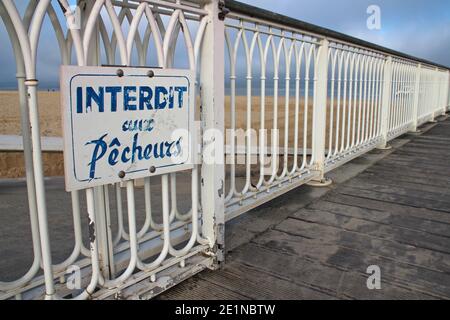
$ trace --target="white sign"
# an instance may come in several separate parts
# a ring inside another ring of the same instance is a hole
[[[64,140],[64,159],[66,190],[71,191],[128,180],[193,168],[192,153],[193,140],[194,135],[188,134],[193,130],[194,120],[194,72],[186,70],[113,67],[89,67],[61,66],[61,90]]]

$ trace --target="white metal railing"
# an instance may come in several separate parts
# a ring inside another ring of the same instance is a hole
[[[200,218],[199,205],[199,166],[186,173],[191,181],[191,209],[184,213],[178,209],[177,194],[177,178],[175,174],[161,176],[160,191],[162,207],[159,213],[152,203],[150,187],[156,183],[145,178],[143,192],[135,189],[135,182],[131,181],[116,185],[87,189],[85,197],[89,224],[89,249],[83,243],[81,219],[82,198],[80,192],[72,192],[72,209],[75,240],[74,249],[68,258],[56,265],[52,261],[46,203],[46,191],[43,181],[41,146],[38,112],[36,69],[39,62],[36,55],[41,31],[44,20],[49,19],[58,40],[62,64],[93,65],[147,65],[151,54],[156,67],[171,68],[174,64],[175,50],[179,36],[183,37],[189,69],[197,70],[198,55],[202,54],[208,60],[210,42],[203,42],[211,35],[211,17],[216,8],[209,3],[202,5],[193,2],[149,1],[80,1],[82,24],[80,29],[72,28],[64,32],[65,20],[74,23],[75,13],[66,0],[56,1],[29,1],[24,13],[20,13],[12,0],[0,1],[0,14],[13,44],[17,65],[17,74],[22,115],[22,130],[24,154],[26,163],[28,196],[34,251],[34,262],[26,274],[13,282],[0,282],[0,295],[3,299],[44,297],[48,299],[70,298],[75,299],[93,298],[104,295],[111,296],[144,279],[150,278],[156,288],[164,286],[157,281],[165,271],[174,275],[194,269],[186,266],[188,260],[196,256],[196,270],[214,265],[218,250],[211,250],[217,243],[215,236],[216,223],[208,224],[211,219]],[[65,284],[70,276],[65,272],[74,265],[81,268],[83,288],[69,290]],[[141,228],[137,230],[135,198],[138,194],[145,199],[145,220]],[[117,233],[112,235],[110,207],[117,211]],[[128,232],[125,231],[123,218],[126,202]],[[201,69],[200,85],[203,81],[211,82]],[[211,102],[202,100],[204,109],[212,108]],[[215,86],[204,86],[205,95]],[[201,203],[202,208],[208,208],[209,203]],[[203,189],[211,187],[206,182]],[[158,216],[162,223],[155,222]]]
[[[11,282],[0,282],[0,299],[62,298],[75,299],[126,297],[150,297],[205,268],[215,268],[223,260],[224,222],[305,183],[326,184],[325,173],[374,148],[385,148],[388,141],[444,114],[449,104],[449,69],[286,18],[282,19],[267,12],[231,1],[96,0],[78,2],[82,17],[80,29],[65,29],[66,20],[74,23],[75,13],[66,0],[29,1],[25,10],[21,13],[13,0],[1,0],[0,16],[10,37],[16,59],[22,134],[34,260],[28,271],[21,277]],[[183,173],[184,189],[176,182],[180,175],[172,174],[155,178],[87,189],[85,193],[71,192],[74,245],[72,253],[58,265],[53,262],[50,238],[48,213],[42,161],[43,148],[39,126],[37,91],[39,82],[37,50],[44,24],[50,24],[56,35],[62,64],[148,66],[170,68],[187,61],[187,68],[197,71],[197,89],[201,106],[195,108],[196,118],[201,120],[201,153],[211,145],[222,151],[211,164],[201,157],[194,169]],[[69,271],[75,265],[81,270],[81,288],[68,289]],[[186,198],[186,188],[191,209],[180,209],[181,197]],[[152,197],[156,188],[161,197],[159,209]],[[112,211],[116,212],[117,231],[112,230]],[[179,61],[176,52],[181,43],[184,61]],[[90,228],[82,225],[82,217],[88,215]],[[144,207],[136,206],[136,198],[142,199]],[[144,219],[141,227],[135,222],[138,216]],[[83,240],[88,229],[89,245]]]

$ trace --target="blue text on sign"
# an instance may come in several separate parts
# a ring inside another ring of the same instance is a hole
[[[99,112],[105,112],[105,98],[109,95],[111,103],[108,111],[115,112],[121,107],[123,111],[150,110],[182,108],[184,103],[184,96],[187,92],[187,86],[166,87],[162,86],[155,86],[154,88],[147,86],[97,86],[99,87],[86,86],[86,87],[76,87],[76,113],[93,112],[94,103],[97,107]],[[119,101],[123,102],[119,107]]]

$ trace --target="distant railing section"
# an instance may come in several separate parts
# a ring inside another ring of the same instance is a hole
[[[355,152],[375,145],[380,141],[381,133],[381,116],[383,91],[384,68],[386,61],[386,56],[368,49],[362,49],[345,44],[331,43],[328,60],[330,71],[328,75],[330,90],[327,98],[330,102],[326,110],[329,120],[327,127],[327,149],[326,164],[333,164]]]
[[[227,178],[226,217],[230,219],[301,184],[317,181],[325,183],[325,173],[374,148],[385,148],[388,141],[409,131],[416,131],[418,126],[444,113],[448,104],[449,72],[447,68],[323,28],[234,1],[227,1],[226,5],[230,10],[225,19],[225,41],[228,54],[225,86],[229,89],[230,98],[225,107],[227,129],[234,133],[227,141],[231,152],[227,166]],[[240,154],[245,150],[245,158]],[[258,150],[257,155],[251,150]]]

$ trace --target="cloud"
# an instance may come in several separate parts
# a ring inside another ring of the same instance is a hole
[[[401,1],[383,0],[342,0],[338,1],[322,0],[317,0],[313,2],[309,0],[277,1],[276,12],[282,14],[354,36],[373,43],[406,53],[438,63],[450,66],[450,55],[448,50],[450,45],[449,37],[450,29],[450,2],[446,0],[436,0],[432,1],[420,0],[405,0]],[[369,30],[366,23],[368,16],[366,9],[373,4],[378,5],[381,10],[381,30]],[[273,10],[273,0],[243,0],[243,2],[269,10]]]
[[[271,0],[241,0],[247,3],[341,32],[384,46],[445,65],[450,66],[450,2],[446,0],[404,0],[400,1],[384,0],[341,0],[337,1],[329,0],[280,0],[275,2]],[[42,33],[39,49],[38,77],[43,87],[57,87],[58,81],[59,49],[53,32],[47,17]],[[0,88],[15,87],[16,83],[15,76],[16,71],[13,51],[8,36],[2,23],[0,23],[0,78]],[[368,6],[374,4],[381,7],[381,30],[368,31],[366,23],[368,16],[366,12]],[[19,1],[18,5],[22,15],[25,7],[25,1]],[[185,54],[177,52],[177,58],[186,59]],[[60,12],[59,8],[55,5],[55,11]]]

